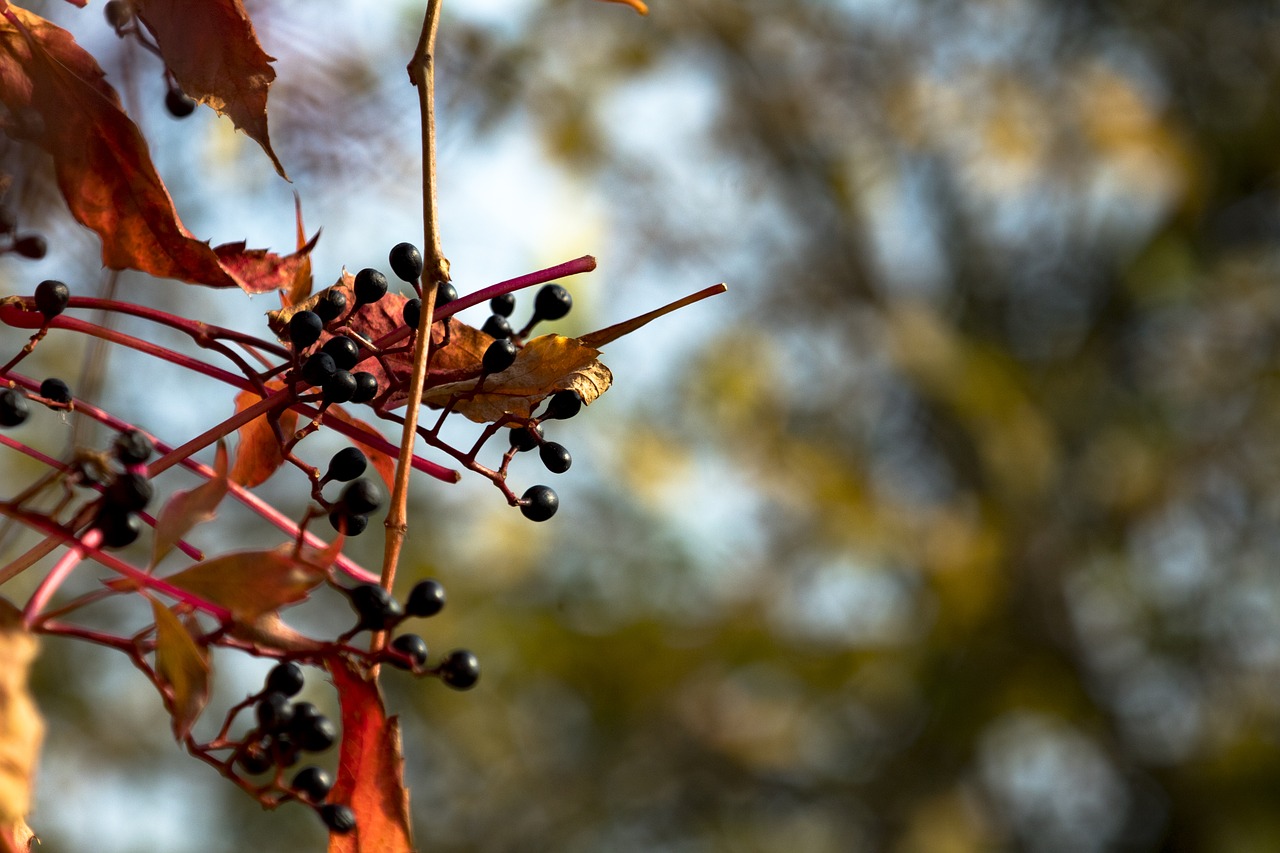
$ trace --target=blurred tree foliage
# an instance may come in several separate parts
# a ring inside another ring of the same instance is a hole
[[[629,412],[607,410],[573,435],[603,434],[591,483],[546,531],[487,508],[430,505],[432,561],[418,570],[445,580],[451,604],[429,635],[468,642],[487,666],[482,688],[464,696],[402,683],[390,699],[404,716],[419,843],[424,850],[691,851],[1280,850],[1280,477],[1280,290],[1280,10],[1268,2],[1156,2],[655,0],[647,20],[575,0],[543,0],[500,22],[446,10],[440,72],[451,120],[482,136],[528,121],[549,153],[598,196],[637,277],[718,268],[734,290],[697,326],[698,341],[668,382]],[[275,833],[286,815],[261,816],[229,793],[226,850]]]

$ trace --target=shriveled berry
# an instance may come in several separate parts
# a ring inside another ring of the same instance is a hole
[[[439,668],[439,674],[442,681],[447,685],[458,690],[469,690],[479,681],[480,667],[477,657],[470,651],[463,649],[458,649],[448,653]]]
[[[322,715],[318,715],[296,722],[290,728],[290,736],[300,749],[309,752],[321,752],[331,747],[337,739],[337,729],[334,723],[328,718]]]
[[[545,442],[539,449],[540,458],[546,468],[552,473],[564,473],[571,467],[572,459],[570,452],[561,444],[554,442]]]
[[[367,459],[364,453],[356,447],[346,447],[334,454],[330,461],[324,479],[342,482],[347,482],[355,479],[363,474],[367,468]]]
[[[38,285],[35,292],[35,303],[37,310],[49,319],[59,315],[66,309],[70,296],[69,288],[65,283],[55,280],[45,280]]]
[[[395,275],[403,281],[410,283],[416,282],[421,277],[423,269],[423,260],[419,249],[410,243],[402,242],[394,246],[389,252],[389,263]]]
[[[357,305],[372,304],[380,300],[388,291],[388,281],[382,273],[372,268],[364,268],[356,275],[354,281],[354,292]]]
[[[539,445],[543,435],[541,427],[535,423],[527,427],[516,427],[510,430],[509,437],[510,445],[518,451],[523,452],[531,450]]]
[[[532,521],[541,522],[549,519],[558,511],[559,502],[557,493],[549,487],[542,485],[535,485],[526,490],[521,499],[520,508],[523,515]]]
[[[308,347],[318,340],[324,327],[324,322],[318,314],[309,310],[304,310],[296,313],[291,317],[288,326],[289,337],[295,349],[299,351]]]
[[[174,88],[167,92],[165,100],[166,109],[175,118],[181,119],[189,116],[196,110],[197,102],[178,89]]]
[[[154,488],[144,474],[136,472],[126,472],[117,475],[104,491],[104,502],[114,508],[123,511],[137,511],[145,508],[150,502],[154,493]]]
[[[402,319],[406,326],[416,329],[419,325],[421,313],[421,300],[417,298],[413,298],[406,301],[402,311]]]
[[[457,289],[450,282],[440,282],[436,288],[436,307],[439,308],[457,299],[458,295]]]
[[[258,725],[261,731],[268,734],[282,732],[290,727],[293,719],[293,709],[290,704],[289,699],[284,693],[272,691],[267,693],[260,699],[255,708],[255,714]]]
[[[347,805],[330,803],[320,807],[318,813],[325,826],[333,833],[341,835],[350,834],[356,827],[356,818],[354,813]]]
[[[18,237],[14,242],[12,249],[19,256],[34,260],[43,259],[47,253],[47,240],[39,234],[26,234]]]
[[[347,305],[347,299],[344,293],[336,288],[330,288],[323,292],[312,310],[317,314],[326,326],[338,318],[345,312]]]
[[[506,318],[496,314],[489,317],[482,327],[481,331],[486,334],[496,339],[508,338],[512,336],[513,331],[509,323]]]
[[[380,390],[375,376],[369,372],[361,371],[353,374],[356,381],[356,390],[349,402],[356,403],[365,403],[374,399],[378,394]]]
[[[334,360],[338,370],[351,370],[359,361],[359,347],[354,340],[344,335],[340,335],[331,338],[323,346],[321,351],[328,353]]]
[[[412,589],[405,603],[404,609],[407,616],[418,617],[430,617],[436,615],[444,608],[446,601],[446,594],[443,585],[432,578],[418,582]]]
[[[265,683],[265,687],[268,692],[278,693],[287,697],[293,696],[300,692],[304,685],[304,674],[302,668],[295,662],[283,662],[276,665],[269,671]]]
[[[66,405],[72,402],[72,393],[67,383],[59,378],[49,377],[42,382],[40,388],[40,396],[55,403]]]
[[[492,298],[488,304],[493,314],[508,318],[513,312],[516,305],[516,298],[514,293],[506,293]]]
[[[387,590],[376,584],[365,583],[346,591],[352,607],[359,617],[356,630],[366,630],[379,631],[393,627],[405,618],[405,614],[399,602],[395,600]]]
[[[248,745],[237,759],[239,765],[245,772],[251,775],[258,775],[271,769],[274,763],[267,749],[257,743]]]
[[[572,306],[572,297],[566,289],[556,284],[548,284],[540,289],[535,298],[535,317],[542,320],[557,320],[568,314]]]
[[[12,427],[20,425],[28,418],[30,411],[26,394],[21,390],[14,388],[4,388],[0,393],[0,427]]]
[[[324,381],[322,388],[323,400],[331,404],[340,404],[350,401],[357,389],[356,381],[353,375],[345,369],[338,369]]]
[[[150,438],[140,430],[134,429],[128,429],[118,434],[113,444],[113,451],[116,458],[124,465],[138,465],[147,461],[154,451],[154,446]]]
[[[310,356],[304,364],[302,370],[302,376],[307,383],[313,386],[322,386],[326,380],[336,372],[337,368],[332,357],[328,353],[318,352]]]
[[[337,509],[329,513],[329,521],[334,530],[340,532],[349,537],[359,536],[367,529],[369,521],[369,514],[349,514]]]
[[[353,514],[368,514],[376,511],[381,507],[383,499],[381,491],[373,481],[365,478],[360,478],[351,482],[343,489],[338,502],[340,507],[348,513]]]
[[[503,338],[493,341],[486,350],[482,360],[483,369],[487,373],[497,373],[502,371],[513,364],[518,353],[517,348],[511,340]]]
[[[428,657],[428,647],[422,637],[416,634],[405,634],[397,636],[392,642],[390,647],[400,654],[388,657],[388,661],[393,665],[403,669],[421,668],[425,665]]]
[[[137,540],[141,532],[142,523],[135,513],[104,505],[97,514],[92,526],[101,531],[103,537],[101,547],[106,548],[123,548]]]
[[[322,803],[327,796],[332,786],[332,778],[328,772],[321,768],[314,766],[308,766],[303,768],[294,776],[290,786],[292,790],[305,800],[314,803]]]
[[[562,390],[551,395],[544,417],[550,419],[570,419],[579,413],[583,405],[582,396],[575,390]]]

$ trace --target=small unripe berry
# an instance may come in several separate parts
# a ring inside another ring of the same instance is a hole
[[[288,326],[289,337],[296,351],[300,351],[311,345],[319,338],[324,327],[324,322],[318,314],[309,310],[304,310],[296,313],[291,317]]]
[[[113,452],[118,461],[125,465],[138,465],[147,461],[154,451],[154,446],[150,438],[139,430],[135,429],[128,429],[118,434],[113,444]]]
[[[482,327],[481,331],[486,334],[496,339],[510,338],[514,332],[506,318],[496,314],[492,314],[486,321]]]
[[[310,356],[304,364],[302,370],[303,379],[312,386],[321,386],[338,370],[331,355],[319,351]]]
[[[549,487],[542,485],[535,485],[526,490],[521,499],[520,508],[523,515],[532,521],[539,522],[548,520],[555,515],[559,505],[558,495]]]
[[[72,393],[67,383],[59,378],[49,377],[42,382],[40,388],[40,396],[55,403],[66,405],[72,402]]]
[[[357,305],[372,304],[380,300],[387,293],[388,285],[386,277],[380,272],[371,268],[364,268],[356,275],[354,281],[354,292]]]
[[[356,447],[346,447],[334,454],[329,463],[324,479],[342,482],[348,482],[361,476],[367,468],[367,459],[364,453]]]
[[[43,259],[47,253],[47,240],[39,234],[26,234],[17,238],[14,243],[12,249],[19,256],[34,260]]]
[[[416,282],[421,276],[423,269],[423,260],[420,252],[416,246],[406,242],[402,242],[394,246],[389,253],[389,263],[395,275],[403,281],[410,283]]]
[[[519,452],[529,451],[538,446],[543,435],[541,425],[533,424],[527,427],[518,426],[510,430],[509,437],[510,445]]]
[[[482,366],[485,373],[498,373],[511,366],[517,357],[518,349],[510,339],[502,338],[493,341],[486,350],[482,360]]]
[[[351,373],[343,369],[338,369],[324,381],[322,388],[323,399],[326,403],[335,404],[340,404],[350,401],[357,389],[356,380]]]
[[[546,468],[552,473],[560,474],[566,472],[571,467],[572,459],[570,452],[561,444],[554,442],[544,442],[539,449],[540,458]]]
[[[406,601],[404,609],[407,616],[427,618],[436,615],[444,608],[446,601],[446,594],[443,586],[436,580],[429,579],[418,582],[412,589]]]
[[[26,394],[21,390],[14,388],[4,388],[0,393],[0,427],[12,427],[20,425],[28,418],[30,411]]]
[[[340,370],[350,370],[359,362],[359,347],[354,340],[344,335],[340,335],[331,338],[322,347],[321,351],[327,353],[334,359],[336,367]]]
[[[544,417],[550,419],[570,419],[579,413],[583,405],[582,396],[575,390],[564,390],[557,392],[551,396]]]
[[[447,685],[458,690],[467,690],[473,688],[478,681],[480,673],[480,666],[477,657],[470,651],[463,649],[458,649],[450,652],[441,663],[439,673],[441,680]]]
[[[296,662],[283,662],[274,666],[269,672],[265,682],[265,687],[268,692],[280,694],[287,697],[295,696],[304,686],[304,672]]]
[[[405,669],[421,668],[425,665],[428,657],[428,647],[422,637],[416,634],[403,634],[395,638],[389,646],[400,654],[386,658],[392,665]]]
[[[307,801],[314,803],[322,803],[332,787],[332,779],[329,773],[321,768],[313,766],[303,767],[294,777],[290,786],[294,792]]]
[[[417,298],[413,298],[406,301],[402,311],[402,319],[406,326],[416,329],[419,325],[421,313],[421,300]]]
[[[353,374],[356,381],[356,390],[349,402],[355,403],[365,403],[374,399],[379,392],[376,376],[368,372],[362,371]]]
[[[508,318],[513,312],[516,304],[516,298],[514,293],[506,293],[492,298],[488,304],[493,314]]]
[[[167,92],[165,100],[166,109],[175,118],[181,119],[190,116],[197,107],[197,102],[178,89],[174,88]]]
[[[318,812],[326,827],[336,834],[343,835],[349,834],[356,828],[357,822],[353,811],[347,805],[330,803],[321,806]]]
[[[572,297],[566,289],[556,284],[548,284],[540,289],[535,298],[535,317],[542,320],[557,320],[568,314],[572,306]]]
[[[55,280],[45,280],[38,285],[35,292],[35,305],[38,311],[48,319],[58,316],[66,309],[70,296],[69,288],[65,283]]]

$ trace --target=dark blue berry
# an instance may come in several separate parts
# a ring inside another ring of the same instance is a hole
[[[535,318],[542,320],[557,320],[568,314],[572,306],[572,297],[566,289],[556,284],[548,284],[540,289],[535,298]]]
[[[516,305],[516,298],[514,293],[505,293],[490,299],[489,306],[493,314],[508,318],[513,312]]]
[[[486,321],[482,327],[481,331],[485,334],[496,339],[510,338],[514,332],[506,318],[496,314],[492,314]]]
[[[441,663],[439,669],[439,676],[446,685],[458,690],[468,690],[475,686],[478,681],[480,673],[479,661],[473,653],[464,649],[458,649],[450,652]]]
[[[290,786],[292,790],[305,800],[314,803],[322,803],[327,796],[332,787],[332,779],[329,773],[321,768],[313,766],[303,767],[294,777]]]
[[[421,311],[421,300],[417,298],[406,300],[402,313],[402,318],[405,325],[415,329],[419,326]]]
[[[154,451],[154,446],[150,438],[139,430],[135,429],[129,429],[118,434],[113,444],[113,451],[116,458],[124,465],[138,465],[147,461]]]
[[[424,667],[428,657],[427,643],[418,634],[404,634],[396,637],[390,645],[399,655],[390,655],[386,658],[393,665],[403,669],[412,669]]]
[[[351,833],[356,827],[356,818],[353,811],[346,805],[329,803],[321,806],[318,812],[322,820],[328,829],[335,834],[344,835]]]
[[[442,282],[437,285],[436,292],[436,307],[438,308],[451,302],[458,298],[458,293],[454,285],[448,282]]]
[[[268,692],[278,693],[287,697],[295,696],[304,686],[304,672],[296,662],[283,662],[274,666],[269,672],[265,682],[265,687]]]
[[[351,400],[357,389],[356,381],[353,375],[345,369],[338,369],[324,381],[322,388],[323,401],[332,404],[341,404]]]
[[[321,351],[329,354],[334,360],[336,367],[340,370],[350,370],[359,362],[359,346],[350,338],[344,335],[340,335],[331,338],[322,346]]]
[[[528,451],[539,445],[543,435],[541,427],[535,423],[527,427],[518,426],[510,430],[509,437],[510,445],[520,452]]]
[[[125,472],[117,475],[104,491],[104,502],[114,508],[123,511],[137,511],[145,508],[153,498],[154,488],[145,475],[139,472]]]
[[[21,390],[14,388],[4,388],[0,393],[0,426],[7,427],[12,427],[20,425],[28,418],[30,411],[26,394]]]
[[[325,325],[327,325],[342,315],[346,311],[347,301],[345,294],[337,288],[331,288],[323,292],[312,310],[318,315]]]
[[[364,453],[356,447],[346,447],[334,454],[330,461],[324,479],[342,482],[348,482],[361,476],[367,468],[367,459]]]
[[[191,115],[196,108],[197,102],[178,89],[172,88],[166,94],[165,104],[168,111],[174,118],[185,118]]]
[[[385,276],[380,272],[371,268],[364,268],[355,276],[353,288],[357,305],[362,305],[376,303],[388,292],[388,282]]]
[[[482,365],[485,373],[498,373],[511,366],[514,362],[518,353],[517,347],[510,339],[502,338],[493,341],[486,350],[482,360]]]
[[[12,250],[20,256],[34,260],[39,260],[45,257],[47,250],[47,240],[39,234],[26,234],[17,238],[13,245]]]
[[[101,547],[110,549],[121,548],[133,543],[139,537],[142,527],[140,519],[132,512],[121,510],[105,504],[99,509],[92,526],[101,531],[103,537]]]
[[[379,392],[377,380],[373,374],[363,371],[353,373],[356,383],[356,390],[349,402],[356,403],[365,403],[374,399]]]
[[[376,584],[365,583],[346,591],[352,607],[358,616],[357,630],[366,630],[379,631],[393,627],[405,618],[405,614],[401,606],[386,589]]]
[[[406,601],[404,609],[407,616],[427,618],[436,615],[444,608],[446,601],[446,594],[443,586],[437,580],[429,579],[418,582],[412,589]]]
[[[260,699],[255,708],[255,714],[259,729],[266,734],[274,734],[283,731],[291,725],[293,718],[293,710],[286,695],[282,693],[273,691],[267,693]]]
[[[302,376],[309,385],[316,386],[321,386],[336,372],[337,368],[332,357],[328,353],[318,352],[309,357],[302,367]]]
[[[314,312],[309,310],[304,310],[296,313],[291,317],[288,326],[288,335],[295,349],[299,351],[309,346],[319,339],[324,326],[322,318]]]
[[[51,377],[42,382],[40,388],[40,396],[52,402],[67,405],[72,402],[72,393],[67,383],[62,379]]]
[[[369,514],[356,514],[346,513],[339,509],[336,509],[329,514],[329,521],[333,529],[349,537],[359,536],[367,529],[369,522]]]
[[[540,458],[546,468],[552,473],[564,473],[571,467],[572,459],[570,452],[561,444],[554,442],[545,442],[539,447]]]
[[[416,282],[421,277],[423,269],[423,261],[419,248],[409,243],[403,242],[394,246],[389,253],[389,263],[395,275],[403,281],[410,283]]]
[[[539,522],[548,520],[555,515],[559,505],[558,495],[549,487],[542,485],[535,485],[526,490],[521,499],[520,508],[523,515],[532,521]]]
[[[575,390],[564,390],[557,392],[551,396],[544,417],[548,419],[570,419],[579,413],[583,405],[582,396]]]
[[[372,481],[362,477],[350,483],[343,489],[338,502],[340,507],[349,514],[367,514],[377,511],[382,505],[383,498],[380,488]]]
[[[45,280],[38,285],[35,292],[35,303],[37,310],[49,319],[59,315],[66,309],[70,296],[69,288],[65,283],[55,280]]]

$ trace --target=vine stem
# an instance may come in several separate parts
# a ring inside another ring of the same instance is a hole
[[[409,385],[405,419],[389,511],[385,522],[386,540],[380,584],[389,591],[393,584],[400,554],[407,534],[407,506],[410,466],[417,436],[417,422],[428,365],[437,284],[449,280],[449,265],[443,254],[438,224],[438,201],[436,189],[436,157],[434,79],[434,48],[439,21],[441,0],[427,0],[421,35],[407,69],[411,81],[418,91],[422,129],[423,208],[424,230],[424,263],[421,313],[414,344],[413,371]],[[372,647],[376,652],[386,643],[385,631],[373,636]]]

